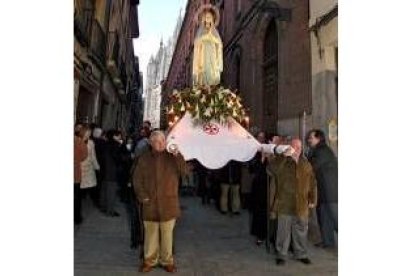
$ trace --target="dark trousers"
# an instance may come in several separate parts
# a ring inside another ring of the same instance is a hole
[[[130,248],[136,248],[140,245],[143,245],[143,223],[141,215],[140,208],[139,204],[136,199],[135,193],[132,187],[128,187],[127,194],[128,192],[128,201],[126,204],[127,211],[129,223],[130,235]]]
[[[320,226],[322,241],[325,246],[334,246],[335,242],[334,233],[338,231],[338,203],[322,203],[318,205],[317,210],[318,222]]]
[[[75,224],[78,224],[82,222],[81,207],[81,203],[82,199],[81,194],[80,183],[75,183],[74,186],[74,220]]]
[[[277,218],[275,219],[269,219],[269,231],[268,236],[269,234],[269,240],[270,244],[274,246],[276,249],[277,232],[277,225],[278,221]]]
[[[267,232],[267,226],[268,228],[267,221],[267,215],[266,210],[263,210],[257,209],[252,211],[252,219],[251,234],[255,236],[256,236],[257,239],[262,241],[266,240]]]
[[[100,170],[95,170],[97,182],[97,184],[95,188],[95,192],[96,202],[97,203],[99,207],[100,205],[100,200],[101,192],[100,192],[102,184],[102,174]]]
[[[117,182],[113,181],[102,181],[100,203],[102,210],[108,213],[112,213],[115,212],[115,207],[117,195],[118,186]]]
[[[99,196],[97,192],[97,187],[95,186],[96,187],[92,187],[81,189],[82,198],[85,199],[88,194],[94,204],[97,208],[99,205]]]

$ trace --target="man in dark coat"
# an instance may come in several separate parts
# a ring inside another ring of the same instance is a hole
[[[268,204],[267,200],[268,194],[267,187],[268,189],[268,182],[266,168],[268,161],[264,153],[258,151],[255,156],[249,163],[249,172],[253,175],[251,191],[250,204],[250,210],[252,214],[252,219],[250,233],[256,237],[256,243],[259,247],[264,242],[267,236]],[[261,143],[265,143],[266,134],[264,132],[260,132],[257,136],[257,140]]]
[[[178,197],[179,177],[185,177],[188,173],[185,160],[179,152],[170,153],[166,151],[166,146],[165,135],[160,131],[153,131],[150,137],[151,150],[144,153],[137,161],[137,166],[134,171],[133,183],[137,198],[143,207],[143,216],[145,236],[144,239],[144,261],[140,271],[144,272],[148,272],[159,263],[164,267],[167,272],[175,272],[176,268],[174,264],[172,248],[173,242],[173,231],[176,220],[180,215],[180,210]]]
[[[315,129],[309,132],[307,140],[310,147],[310,151],[308,157],[311,163],[316,176],[319,197],[318,198],[317,215],[321,231],[322,241],[318,246],[327,247],[335,247],[334,231],[338,232],[338,170],[337,159],[335,155],[325,142],[325,136],[322,130]]]
[[[115,206],[117,197],[117,192],[119,184],[119,176],[121,160],[121,152],[120,152],[122,141],[121,139],[122,135],[120,131],[116,130],[110,130],[107,134],[107,141],[105,144],[103,154],[103,163],[100,165],[103,169],[102,173],[101,202],[100,206],[101,206],[103,212],[110,216],[120,216],[115,210]]]

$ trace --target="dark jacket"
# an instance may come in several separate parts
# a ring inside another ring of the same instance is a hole
[[[103,164],[103,159],[105,144],[105,140],[104,140],[100,138],[92,138],[93,141],[95,145],[95,151],[97,160],[99,165]]]
[[[104,146],[103,154],[102,173],[102,180],[105,181],[118,182],[119,180],[120,169],[121,159],[121,154],[120,150],[121,146],[117,141],[112,140],[108,140]]]
[[[308,158],[312,165],[317,180],[319,203],[338,203],[338,168],[337,159],[332,150],[324,143],[319,143],[315,148],[310,151]]]
[[[220,183],[234,185],[240,185],[241,181],[241,163],[233,160],[226,165],[222,168],[220,169],[219,178]]]
[[[255,156],[249,163],[249,172],[253,175],[251,191],[251,207],[252,211],[267,212],[268,207],[267,204],[267,195],[268,177],[266,169],[268,163],[267,159],[262,160],[262,153],[258,152]]]
[[[130,180],[130,173],[133,162],[131,155],[131,152],[127,149],[126,144],[122,144],[120,148],[120,161],[121,161],[119,165],[119,175],[118,173],[119,180],[122,185],[127,184]]]
[[[180,211],[178,197],[179,178],[187,175],[188,171],[183,156],[179,154],[176,156],[166,151],[158,153],[151,151],[146,152],[138,159],[133,178],[134,189],[137,197],[138,202],[143,203],[143,221],[167,221],[180,216]],[[146,202],[144,199],[150,199]]]
[[[309,214],[309,204],[313,204],[316,205],[317,195],[316,181],[314,175],[311,164],[303,157],[301,156],[297,164],[291,157],[286,157],[278,155],[269,162],[268,171],[277,179],[277,183],[275,199],[276,209],[278,215],[294,215],[303,218],[308,218]]]

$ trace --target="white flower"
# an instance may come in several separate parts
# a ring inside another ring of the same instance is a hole
[[[234,108],[232,115],[233,117],[237,117],[237,114],[235,109]]]
[[[205,103],[206,102],[206,98],[205,95],[202,95],[200,101],[201,103]]]
[[[205,110],[204,115],[205,116],[211,116],[212,109],[213,108],[209,107]]]
[[[195,92],[195,96],[196,94],[197,96],[201,94],[201,90],[196,90]]]
[[[195,119],[199,119],[200,118],[200,114],[198,109],[196,112],[195,110],[195,115],[192,117]]]
[[[185,107],[184,104],[182,104],[180,110],[181,111],[185,111]]]

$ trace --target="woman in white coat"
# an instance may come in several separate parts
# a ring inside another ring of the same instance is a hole
[[[90,138],[91,132],[90,128],[85,134],[85,140],[87,141],[88,155],[86,159],[81,163],[81,171],[82,175],[80,187],[84,195],[89,194],[95,206],[98,207],[99,200],[97,190],[96,192],[97,180],[95,170],[100,170],[100,167],[96,157],[95,147],[94,143]]]

